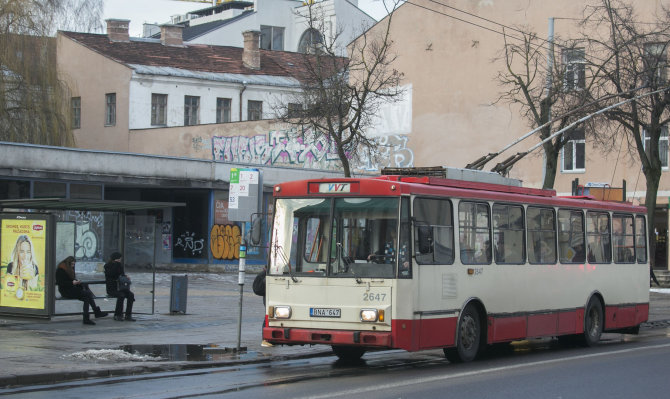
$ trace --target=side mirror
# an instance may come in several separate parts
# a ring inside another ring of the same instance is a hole
[[[262,230],[262,214],[253,214],[251,224],[250,239],[251,245],[255,246],[259,246],[261,244]]]
[[[418,246],[418,250],[420,254],[425,254],[432,253],[433,235],[432,228],[428,226],[419,226],[417,228]]]

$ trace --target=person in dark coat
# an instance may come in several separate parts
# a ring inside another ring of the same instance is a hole
[[[83,323],[89,325],[97,324],[90,319],[89,312],[89,306],[93,309],[96,318],[107,316],[109,313],[101,311],[99,307],[95,304],[94,295],[87,285],[76,279],[75,270],[75,257],[69,256],[59,263],[55,276],[59,292],[63,298],[77,299],[83,302]]]
[[[114,320],[119,321],[137,321],[132,316],[133,303],[135,300],[134,294],[129,290],[118,290],[118,284],[119,276],[126,276],[123,263],[121,262],[122,254],[118,252],[115,252],[111,254],[109,262],[104,266],[104,270],[106,282],[106,288],[108,296],[115,297],[117,298],[114,317]],[[127,299],[125,318],[123,315],[123,305],[124,299]]]

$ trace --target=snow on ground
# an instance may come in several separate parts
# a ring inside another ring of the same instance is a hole
[[[157,361],[166,360],[164,358],[145,355],[133,354],[121,350],[107,349],[91,350],[86,351],[73,353],[68,355],[64,355],[65,358],[77,360],[100,361],[136,361],[140,362],[149,361]]]
[[[670,288],[650,288],[650,292],[665,294],[670,294]]]

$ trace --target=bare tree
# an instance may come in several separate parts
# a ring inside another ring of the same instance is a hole
[[[558,161],[561,150],[571,138],[572,134],[583,131],[578,126],[547,141],[553,133],[566,127],[589,111],[586,97],[581,89],[586,85],[584,70],[576,71],[573,64],[552,61],[557,59],[553,42],[548,42],[540,38],[531,30],[519,28],[512,35],[504,34],[504,47],[496,61],[502,61],[504,67],[496,76],[502,90],[496,102],[504,102],[518,107],[532,129],[540,128],[537,135],[540,141],[545,141],[542,145],[544,153],[544,173],[543,188],[553,188],[558,167]],[[514,163],[527,154],[519,153],[496,165],[494,170],[506,174]],[[565,43],[560,46],[562,54],[579,54],[579,49],[573,44]],[[482,163],[478,168],[484,167]]]
[[[587,52],[593,55],[591,59],[594,83],[589,89],[589,97],[600,98],[608,96],[634,100],[629,103],[605,112],[597,122],[600,130],[609,133],[610,143],[619,142],[622,135],[628,145],[629,153],[633,159],[639,159],[646,182],[646,193],[645,204],[647,208],[649,237],[654,238],[654,214],[663,162],[667,165],[668,159],[667,139],[664,146],[660,145],[661,137],[667,137],[667,125],[670,120],[670,91],[668,87],[667,56],[670,43],[670,13],[665,9],[656,14],[657,21],[649,21],[650,16],[645,16],[645,20],[638,20],[632,3],[616,0],[599,0],[595,5],[586,7],[583,25],[589,34],[584,34]],[[650,240],[653,257],[654,240]],[[593,26],[602,28],[594,31]]]
[[[56,41],[52,36],[63,23],[68,23],[70,28],[99,29],[103,0],[86,1],[82,0],[0,0],[0,140],[6,141],[68,146],[75,145],[70,126],[70,116],[68,87],[58,78],[56,56]]]
[[[326,134],[330,142],[334,144],[345,176],[351,176],[351,162],[364,154],[373,159],[376,153],[377,141],[366,133],[379,109],[385,103],[398,101],[402,93],[399,84],[403,75],[391,66],[396,57],[392,50],[390,31],[393,13],[398,4],[388,10],[390,14],[375,27],[365,32],[345,49],[340,45],[342,30],[331,33],[330,21],[325,18],[320,3],[308,2],[302,14],[308,24],[307,39],[303,44],[305,76],[302,77],[300,92],[274,107],[279,120],[300,128],[308,127],[320,134]],[[342,57],[345,52],[349,54],[348,58]]]

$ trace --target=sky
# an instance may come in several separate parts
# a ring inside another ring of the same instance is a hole
[[[206,8],[209,4],[175,0],[104,0],[103,28],[105,25],[104,20],[110,18],[127,19],[131,20],[129,29],[130,36],[134,37],[141,36],[143,23],[165,23],[169,22],[172,15],[179,14],[183,14],[189,11]],[[385,14],[384,8],[382,0],[359,0],[358,4],[361,9],[377,20],[380,20]]]

